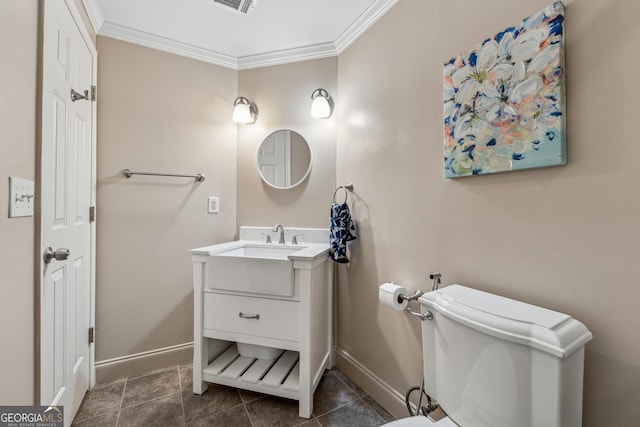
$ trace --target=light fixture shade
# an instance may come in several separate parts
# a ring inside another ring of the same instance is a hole
[[[248,99],[244,97],[238,97],[234,103],[233,117],[233,121],[244,124],[250,124],[255,123],[258,114],[255,105],[250,103]]]
[[[312,102],[310,113],[312,117],[323,119],[329,118],[332,114],[333,108],[333,102],[326,90],[322,89],[317,89],[312,93],[311,97],[313,101]]]

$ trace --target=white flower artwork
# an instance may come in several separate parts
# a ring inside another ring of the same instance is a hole
[[[466,52],[444,63],[444,146],[445,178],[451,178],[566,164],[565,78],[564,71],[564,5],[560,2],[556,2],[541,11],[523,20],[519,25],[505,29]]]

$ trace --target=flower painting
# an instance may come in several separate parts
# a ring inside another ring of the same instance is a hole
[[[527,18],[518,25],[506,29],[464,53],[444,63],[444,99],[445,177],[450,178],[566,164],[566,123],[564,101],[564,8],[561,2],[556,3]]]

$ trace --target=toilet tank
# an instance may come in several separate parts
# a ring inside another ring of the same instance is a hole
[[[421,308],[433,313],[433,319],[422,321],[425,391],[437,401],[450,418],[462,427],[578,427],[582,425],[582,402],[584,346],[593,336],[583,324],[568,315],[459,285],[452,285],[424,294],[420,299]]]

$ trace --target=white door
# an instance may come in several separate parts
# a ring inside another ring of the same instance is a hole
[[[71,0],[48,0],[41,3],[44,11],[42,74],[42,126],[39,181],[41,202],[39,232],[41,253],[40,268],[40,405],[64,405],[65,427],[70,424],[92,380],[93,368],[92,345],[89,341],[89,329],[93,323],[92,312],[94,270],[92,262],[94,227],[90,219],[90,207],[94,201],[95,111],[92,99],[84,99],[85,90],[90,98],[96,73],[96,50],[87,40],[86,30],[78,25],[79,16]],[[58,252],[58,257],[46,259],[46,247]],[[72,89],[81,97],[72,100]]]
[[[290,131],[277,131],[268,136],[260,146],[258,156],[262,176],[265,177],[268,182],[277,187],[287,187],[291,185],[290,154]]]

